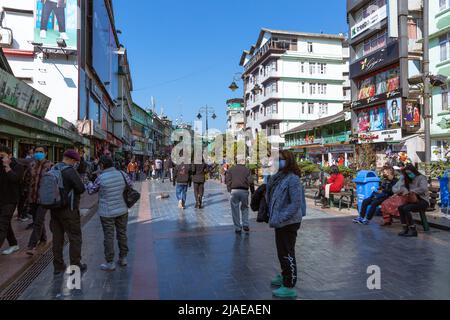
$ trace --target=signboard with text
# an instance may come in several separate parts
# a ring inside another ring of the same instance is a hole
[[[387,18],[387,9],[386,5],[375,11],[374,12],[356,24],[351,28],[351,37],[352,39],[363,33],[367,30],[374,27],[385,19]]]
[[[399,57],[399,46],[398,42],[394,42],[385,48],[378,51],[350,65],[350,76],[352,79],[360,76],[377,70],[387,66],[395,62]]]

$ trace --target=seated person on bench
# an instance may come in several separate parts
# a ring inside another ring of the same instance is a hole
[[[327,179],[327,184],[322,186],[320,190],[320,195],[319,195],[322,199],[322,209],[329,208],[329,203],[330,193],[340,193],[344,185],[345,179],[343,175],[339,171],[339,170],[338,166],[334,165],[330,168],[331,172],[331,176]]]
[[[353,222],[361,224],[368,225],[370,221],[374,216],[378,206],[380,205],[387,199],[393,195],[393,186],[399,181],[395,177],[395,173],[393,167],[389,166],[385,166],[383,169],[383,181],[380,186],[379,190],[375,192],[368,198],[363,201],[361,207],[358,218],[354,219]],[[369,210],[366,209],[370,206]]]
[[[428,208],[430,203],[428,183],[427,177],[423,175],[412,165],[408,164],[401,170],[402,176],[398,183],[393,188],[393,193],[408,196],[409,203],[403,205],[398,208],[400,215],[401,222],[403,226],[403,231],[398,235],[404,237],[417,237],[417,230],[412,216],[412,212],[419,212]]]

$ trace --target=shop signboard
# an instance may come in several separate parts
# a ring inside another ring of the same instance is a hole
[[[392,99],[382,104],[360,110],[356,113],[358,124],[358,143],[393,142],[400,141],[402,138],[402,132],[401,127],[398,122],[398,117],[401,117],[396,109],[401,102],[401,99],[397,99],[394,104]]]
[[[50,105],[51,99],[33,88],[24,82],[16,78],[12,75],[0,68],[0,102],[22,111],[36,116],[40,118],[44,118]]]
[[[353,79],[361,76],[365,74],[370,73],[394,63],[399,57],[399,46],[398,42],[394,42],[386,47],[362,59],[351,64],[350,69],[350,77]]]
[[[43,47],[52,48],[59,48],[57,41],[59,39],[63,39],[66,43],[67,47],[64,49],[73,50],[77,50],[78,7],[77,0],[35,0],[34,31],[34,42],[38,43],[42,43]]]
[[[344,145],[340,146],[337,146],[329,147],[329,153],[353,153],[354,151],[354,147],[351,145]]]
[[[374,27],[385,19],[387,18],[387,6],[385,5],[372,13],[361,21],[354,25],[351,29],[351,37],[352,39],[365,32],[365,31],[370,29]]]

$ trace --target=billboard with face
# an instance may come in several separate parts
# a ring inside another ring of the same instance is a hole
[[[401,98],[396,98],[398,99],[393,99],[389,100],[386,102],[387,106],[387,125],[388,129],[396,129],[401,128],[401,118],[402,102]]]
[[[77,15],[78,11],[77,0],[36,0],[34,32],[34,42],[38,43],[42,43],[44,47],[58,47],[57,40],[60,39],[64,39],[67,45],[67,49],[77,50]]]

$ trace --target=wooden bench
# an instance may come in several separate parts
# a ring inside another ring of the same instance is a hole
[[[355,198],[353,189],[344,189],[346,190],[340,192],[334,193],[330,193],[330,198],[328,199],[330,207],[334,206],[334,205],[337,201],[339,210],[342,210],[342,207],[343,203],[347,203],[347,209],[349,209],[353,206],[354,200]],[[320,190],[316,192],[315,197],[314,203],[317,207],[318,204],[322,204],[321,199],[318,198],[320,191]]]
[[[438,203],[439,193],[439,188],[433,187],[429,187],[430,197],[430,203],[429,207],[425,210],[420,211],[415,213],[418,213],[420,217],[422,226],[424,231],[426,232],[430,231],[430,227],[427,219],[426,214],[427,211],[431,212],[435,210],[436,204]],[[378,206],[376,211],[376,215],[382,215],[381,212],[381,206]]]

